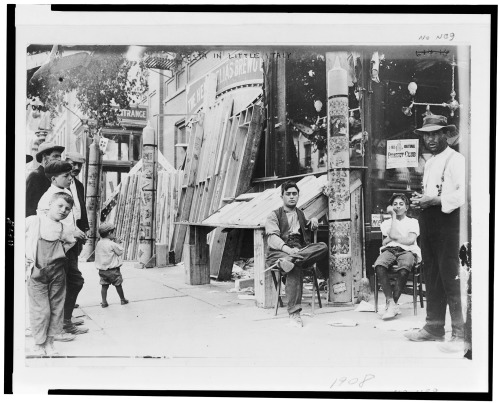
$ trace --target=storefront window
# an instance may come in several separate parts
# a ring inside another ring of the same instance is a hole
[[[372,130],[370,134],[369,151],[370,166],[368,171],[367,184],[368,193],[367,208],[372,233],[379,231],[380,214],[385,212],[389,198],[394,192],[402,192],[410,196],[413,191],[421,192],[425,161],[432,155],[426,149],[421,136],[414,133],[415,129],[422,126],[423,119],[426,114],[446,115],[449,124],[454,124],[460,134],[461,108],[454,110],[451,106],[452,92],[456,93],[456,101],[461,101],[458,76],[459,72],[456,65],[457,55],[456,50],[448,50],[409,48],[400,48],[379,49],[372,53],[371,66],[370,99],[369,104]],[[449,139],[449,145],[457,150],[460,136]],[[418,211],[409,211],[409,216],[418,217]],[[400,158],[402,152],[405,158]]]

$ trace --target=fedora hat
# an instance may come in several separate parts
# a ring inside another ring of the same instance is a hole
[[[36,154],[36,158],[37,162],[41,163],[43,154],[44,154],[53,150],[56,150],[62,152],[65,150],[65,147],[57,145],[51,142],[44,142],[39,146],[38,151]]]
[[[440,130],[445,128],[448,132],[448,137],[452,137],[456,131],[456,126],[452,124],[447,124],[447,117],[440,115],[428,115],[424,117],[422,128],[414,130],[414,134],[421,134]]]

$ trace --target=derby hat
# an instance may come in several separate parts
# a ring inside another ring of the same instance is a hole
[[[66,149],[65,148],[64,146],[57,145],[51,142],[44,142],[39,146],[38,151],[36,154],[36,158],[37,162],[41,163],[43,155],[43,154],[48,153],[49,153],[53,150],[54,150],[62,152]]]
[[[80,153],[76,152],[66,152],[65,154],[65,158],[66,160],[70,160],[75,163],[84,164],[85,162],[85,158]]]
[[[453,136],[456,131],[456,126],[452,124],[447,124],[447,117],[440,115],[428,115],[424,117],[422,128],[414,130],[414,134],[422,134],[430,132],[437,131],[442,129],[446,129],[448,133],[448,137]]]

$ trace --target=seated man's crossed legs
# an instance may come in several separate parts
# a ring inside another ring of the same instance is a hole
[[[406,284],[410,272],[416,262],[416,259],[414,254],[399,247],[389,247],[381,253],[375,263],[375,269],[384,294],[386,298],[386,309],[381,319],[387,320],[396,317],[400,312],[397,306],[397,302]],[[397,262],[397,271],[398,275],[394,290],[394,292],[391,287],[389,277],[387,271]]]
[[[287,309],[291,319],[302,327],[302,322],[300,317],[302,294],[302,268],[310,267],[326,256],[328,252],[328,247],[324,242],[310,244],[303,248],[297,253],[290,255],[284,252],[276,250],[270,250],[267,259],[268,266],[275,264],[279,258],[278,266],[287,272],[285,293],[287,297],[288,303]]]

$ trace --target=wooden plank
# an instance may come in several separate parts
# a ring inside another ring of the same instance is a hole
[[[141,193],[141,189],[142,183],[141,176],[138,175],[134,206],[133,210],[131,230],[131,239],[129,245],[129,249],[127,252],[127,256],[128,260],[135,260],[138,241],[140,222],[140,217]]]
[[[127,175],[122,183],[121,182],[120,197],[119,202],[117,206],[117,210],[115,215],[116,235],[119,239],[120,237],[123,225],[123,219],[125,211],[125,207],[127,199],[127,191],[129,183],[129,176]]]
[[[363,270],[363,258],[362,235],[363,227],[361,210],[363,207],[361,203],[361,187],[358,187],[351,195],[351,255],[352,275],[353,281],[352,285],[353,289],[353,298],[357,299],[361,283]]]
[[[209,248],[206,242],[207,233],[211,228],[199,226],[189,226],[188,232],[186,238],[186,242],[184,246],[185,284],[196,285],[210,284],[210,272],[209,265],[210,261],[209,256]]]
[[[127,200],[125,208],[125,213],[122,233],[121,238],[124,242],[124,258],[126,261],[126,253],[130,242],[131,230],[132,212],[135,201],[135,196],[137,184],[138,175],[133,175],[130,180],[131,180],[131,185],[129,185],[129,188]]]
[[[245,147],[242,152],[238,166],[237,177],[235,173],[236,182],[234,183],[231,196],[237,196],[245,191],[249,189],[255,166],[257,154],[260,144],[263,120],[262,108],[256,105],[245,113],[252,113],[246,136]],[[218,278],[220,280],[230,278],[233,263],[235,255],[239,253],[237,246],[239,242],[231,240],[231,243],[225,244],[222,255]],[[241,115],[240,119],[245,119],[245,115]],[[239,236],[243,233],[237,233],[233,236]]]
[[[195,131],[195,135],[193,136],[191,150],[188,150],[190,159],[186,161],[187,170],[184,173],[184,182],[186,186],[185,191],[182,192],[178,213],[175,221],[180,222],[188,220],[190,215],[194,192],[194,182],[198,165],[198,158],[201,147],[201,140],[203,136],[203,125],[199,123],[194,123]],[[182,258],[182,253],[186,231],[185,226],[176,226],[176,232],[174,229],[174,243],[175,263],[179,263]]]
[[[257,229],[253,231],[254,233],[254,285],[256,306],[263,308],[273,308],[273,302],[276,297],[276,292],[273,284],[271,272],[270,271],[264,272],[266,268],[266,255],[265,257],[266,246],[265,229]]]

